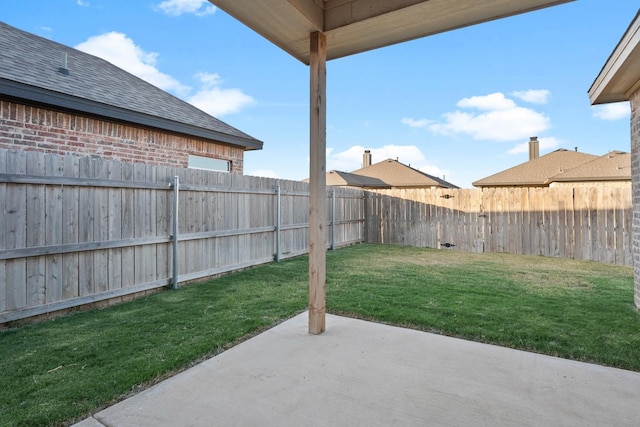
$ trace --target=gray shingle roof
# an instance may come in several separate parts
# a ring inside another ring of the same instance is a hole
[[[0,94],[30,101],[134,123],[193,136],[205,138],[250,149],[262,149],[262,142],[200,110],[193,106],[100,58],[18,29],[0,21]],[[67,72],[61,69],[63,53],[67,55]]]

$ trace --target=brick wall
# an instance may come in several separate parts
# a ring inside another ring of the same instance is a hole
[[[6,100],[0,100],[0,148],[32,150],[58,154],[71,153],[89,154],[126,161],[166,166],[187,167],[189,154],[231,161],[232,172],[242,174],[244,149],[222,144],[217,144],[202,138],[182,136],[148,128],[43,108],[21,104]]]
[[[633,204],[632,241],[633,249],[634,273],[634,286],[635,290],[634,297],[636,307],[640,309],[640,90],[634,93],[630,98],[631,104],[631,149],[632,163],[631,168],[632,172]]]

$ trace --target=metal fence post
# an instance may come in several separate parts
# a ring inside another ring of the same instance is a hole
[[[179,177],[174,175],[173,184],[174,195],[173,206],[173,229],[172,233],[173,255],[173,265],[172,269],[173,277],[172,281],[173,289],[178,289],[178,217],[179,195]]]
[[[330,249],[333,250],[335,249],[335,204],[336,198],[335,189],[331,189],[331,197],[332,201],[331,206],[332,206],[331,219],[331,242]]]
[[[276,262],[280,262],[280,247],[281,215],[281,189],[279,181],[276,186],[276,217],[275,234],[276,252],[275,256]]]

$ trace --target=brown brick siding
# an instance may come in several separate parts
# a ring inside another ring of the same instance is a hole
[[[635,290],[634,297],[636,307],[640,309],[640,90],[634,93],[630,98],[631,104],[631,137],[632,175],[633,207],[632,238],[634,270],[634,286]]]
[[[65,112],[21,104],[6,100],[0,100],[0,148],[32,150],[58,154],[73,153],[89,154],[126,161],[166,166],[187,167],[189,154],[231,161],[233,173],[243,174],[243,148],[215,143],[205,139],[168,133],[158,130]]]

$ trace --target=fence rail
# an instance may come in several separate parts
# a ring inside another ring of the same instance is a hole
[[[305,183],[195,170],[127,163],[92,157],[63,156],[33,152],[0,150],[0,202],[4,207],[4,213],[0,218],[0,323],[11,321],[214,275],[305,253],[308,248],[308,191]],[[364,200],[362,190],[338,189],[328,194],[328,208],[334,221],[327,224],[327,243],[331,247],[364,241]],[[174,262],[179,276],[174,280]],[[177,193],[173,177],[178,177]],[[177,229],[173,225],[177,210]]]

